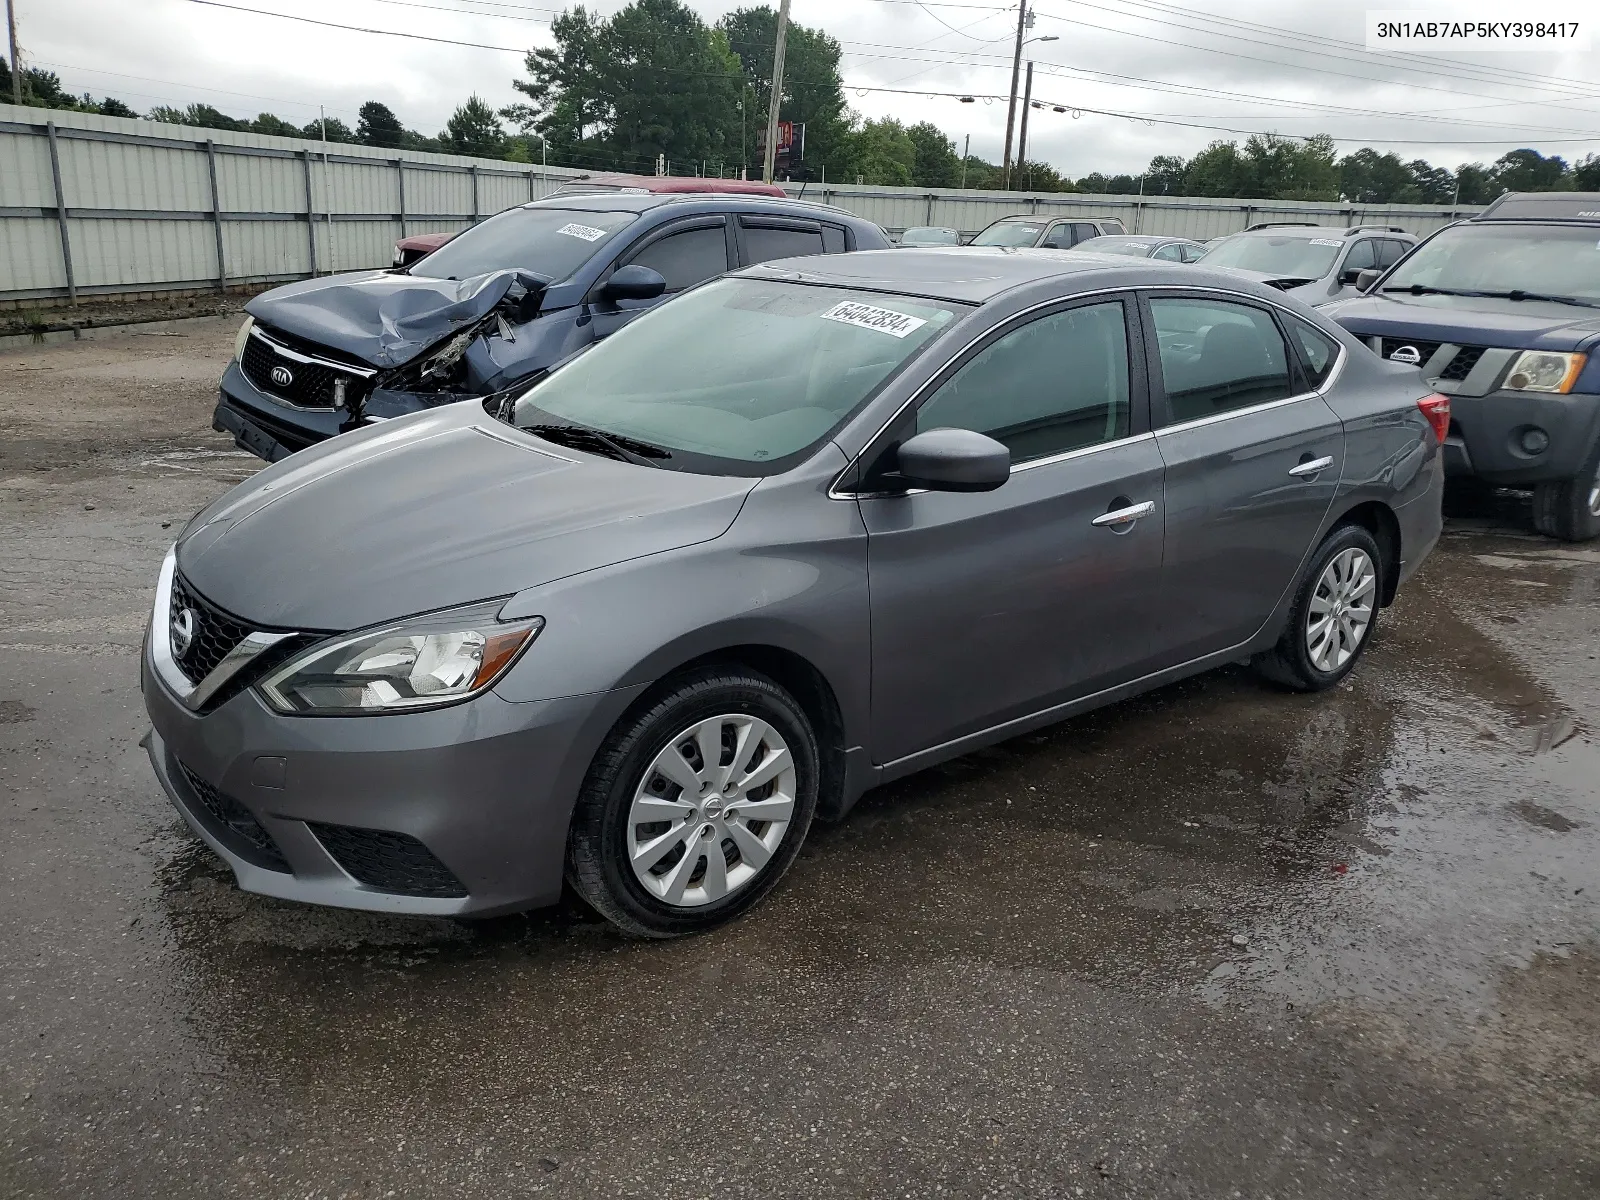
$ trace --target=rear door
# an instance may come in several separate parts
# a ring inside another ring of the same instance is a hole
[[[1307,377],[1298,356],[1291,352],[1273,307],[1232,293],[1163,290],[1143,294],[1155,439],[1165,466],[1164,499],[1166,553],[1163,568],[1163,627],[1171,649],[1171,665],[1235,646],[1259,630],[1295,579],[1328,510],[1341,477],[1345,454],[1343,425]]]
[[[691,287],[726,272],[730,266],[732,250],[728,218],[719,214],[677,221],[649,235],[620,254],[614,266],[639,265],[658,271],[667,282],[664,296],[650,300],[628,300],[612,303],[597,299],[593,301],[594,336],[598,339],[607,336],[643,312]]]
[[[873,745],[876,762],[890,762],[1138,676],[1151,656],[1152,606],[1158,602],[1162,543],[1160,504],[1162,465],[1148,428],[1144,370],[1134,298],[1129,295],[1087,299],[1020,316],[995,331],[950,366],[922,401],[883,432],[877,445],[886,448],[930,427],[969,428],[1004,441],[1012,451],[1012,476],[990,493],[875,492],[870,475],[858,502],[868,534],[872,644]]]

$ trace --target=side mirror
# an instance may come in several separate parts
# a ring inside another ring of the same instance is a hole
[[[1360,269],[1354,268],[1348,268],[1340,272],[1338,278],[1338,282],[1342,285],[1355,285],[1360,274]]]
[[[1354,285],[1359,292],[1366,293],[1375,285],[1384,272],[1380,269],[1363,269],[1356,273]]]
[[[897,452],[898,473],[908,486],[936,491],[981,492],[997,489],[1009,479],[1011,462],[1009,448],[985,435],[967,429],[937,428],[915,435],[900,446]]]
[[[636,264],[619,267],[611,276],[602,289],[603,298],[610,302],[625,300],[649,300],[660,296],[666,291],[666,281],[660,273],[651,268]]]

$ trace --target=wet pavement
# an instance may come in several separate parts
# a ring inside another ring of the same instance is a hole
[[[190,512],[255,467],[208,430],[211,388],[232,343],[222,322],[175,338],[114,340],[0,355],[0,746],[0,1196],[58,1197],[983,1196],[1056,1197],[1591,1197],[1600,1194],[1600,683],[1600,547],[1561,546],[1532,535],[1524,502],[1501,494],[1463,511],[1349,683],[1323,697],[1284,696],[1229,668],[981,753],[869,795],[843,824],[818,827],[779,891],[735,927],[685,942],[624,941],[579,905],[473,925],[322,911],[249,897],[179,823],[148,771],[136,658],[158,559]]]

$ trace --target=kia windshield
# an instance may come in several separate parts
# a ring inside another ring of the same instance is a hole
[[[508,209],[464,231],[412,267],[411,274],[423,277],[459,280],[501,270],[522,268],[555,281],[565,280],[638,218],[634,213],[538,207]]]
[[[979,246],[1022,247],[1034,246],[1048,223],[1041,221],[1021,221],[1003,220],[988,227],[978,234],[971,244]]]
[[[647,313],[568,363],[518,399],[509,417],[513,424],[547,440],[663,468],[732,475],[765,475],[784,469],[837,428],[876,388],[956,318],[962,307],[947,302],[738,277],[709,283]]]
[[[1319,279],[1328,273],[1344,244],[1342,239],[1302,235],[1264,235],[1248,234],[1231,237],[1213,246],[1200,260],[1208,267],[1234,268],[1288,278]]]
[[[1534,293],[1600,302],[1600,225],[1572,226],[1530,224],[1506,225],[1463,223],[1440,232],[1400,263],[1381,285],[1384,292],[1437,289],[1442,292]]]

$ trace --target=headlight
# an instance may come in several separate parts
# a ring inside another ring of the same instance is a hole
[[[457,702],[486,691],[532,642],[545,623],[541,617],[503,623],[494,618],[502,601],[441,612],[323,642],[297,655],[260,684],[261,695],[281,713],[358,715],[429,708]]]
[[[252,317],[246,316],[236,335],[234,350],[234,358],[241,359],[247,340],[253,328],[254,322]]]
[[[1513,362],[1504,384],[1505,389],[1510,390],[1566,394],[1571,390],[1586,361],[1586,355],[1582,353],[1531,351],[1521,352]]]

